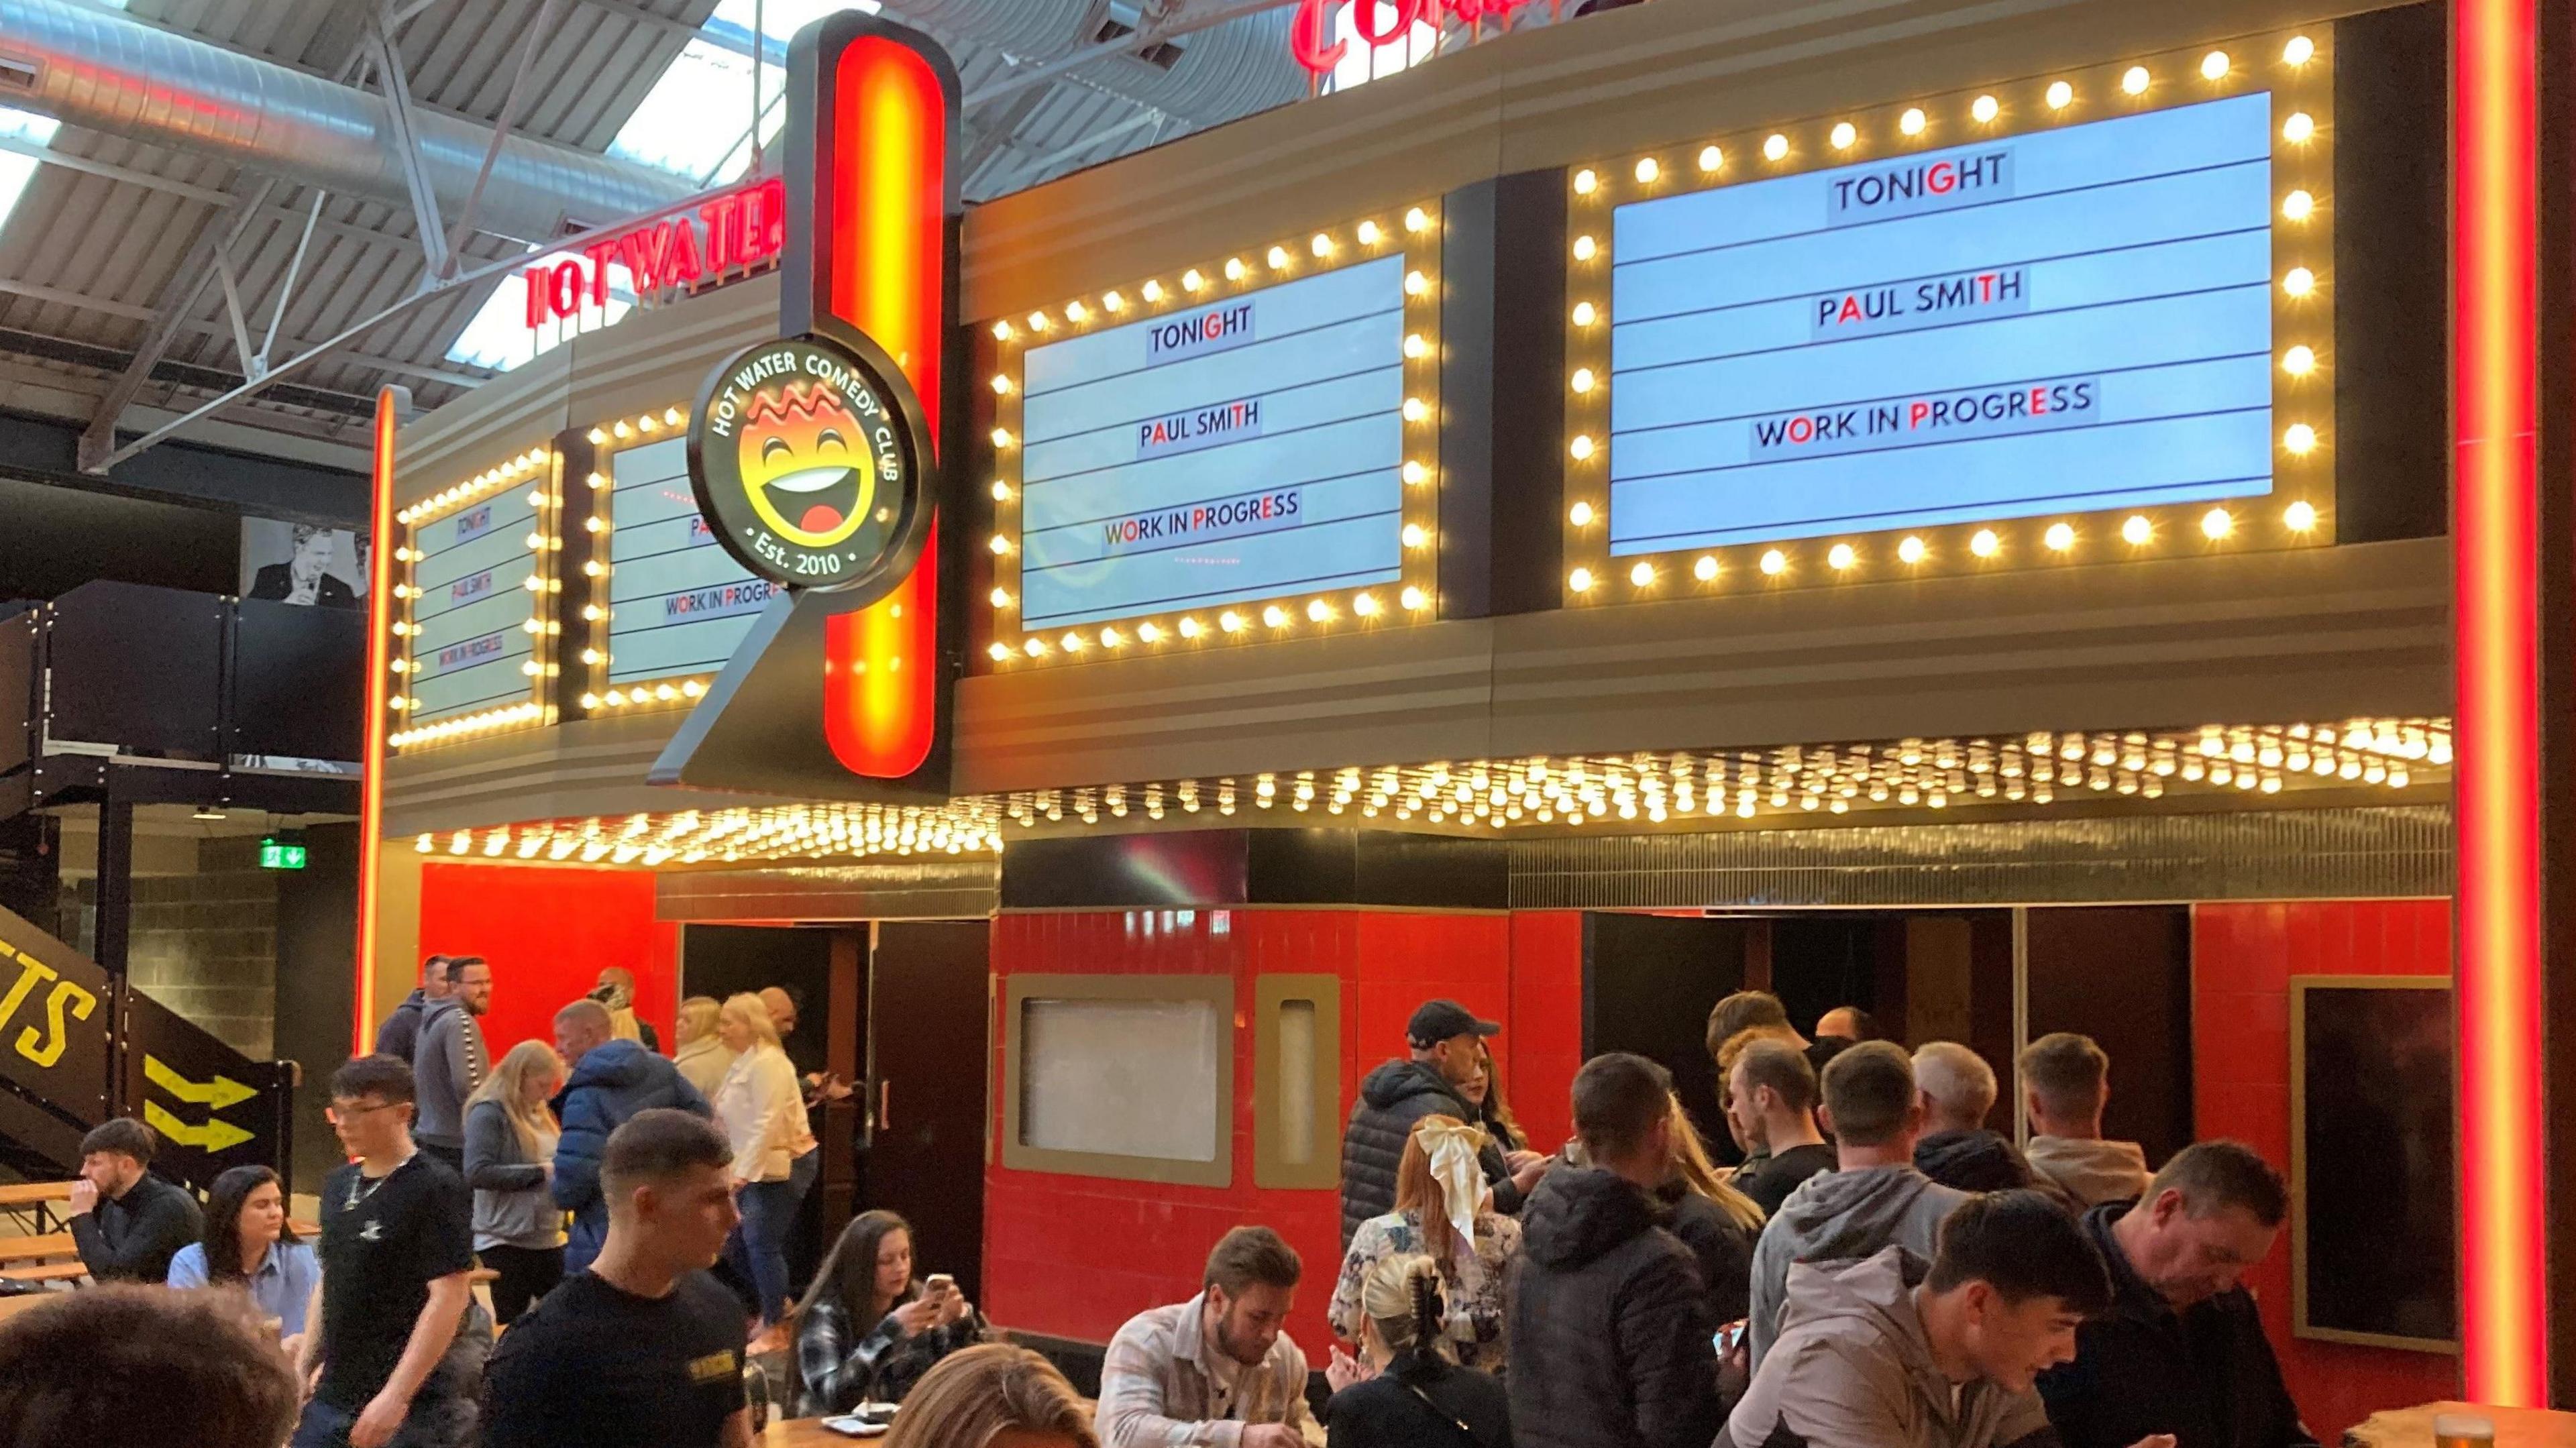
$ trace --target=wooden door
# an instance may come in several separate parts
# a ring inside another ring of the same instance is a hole
[[[871,1104],[875,1112],[865,1177],[865,1204],[897,1211],[913,1224],[918,1271],[950,1273],[979,1304],[989,1050],[989,921],[889,922],[879,925],[871,965]]]

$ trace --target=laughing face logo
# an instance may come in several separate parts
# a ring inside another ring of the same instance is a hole
[[[834,388],[821,381],[797,377],[761,390],[753,399],[740,432],[737,463],[750,504],[760,519],[786,540],[809,549],[830,549],[845,543],[867,517],[875,496],[874,462],[863,448],[868,436],[863,422]]]
[[[728,360],[710,377],[688,441],[693,489],[710,534],[755,575],[791,588],[832,590],[859,586],[871,578],[919,508],[917,467],[928,448],[910,413],[898,412],[899,380],[890,381],[856,353],[820,339],[787,339],[750,348]]]

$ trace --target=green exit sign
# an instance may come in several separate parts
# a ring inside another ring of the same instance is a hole
[[[307,864],[307,849],[300,839],[292,836],[282,838],[273,836],[262,839],[260,851],[261,868],[275,870],[303,870]]]

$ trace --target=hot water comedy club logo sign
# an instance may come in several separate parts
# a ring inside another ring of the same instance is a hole
[[[907,413],[914,406],[900,377],[841,345],[817,338],[770,341],[737,353],[712,374],[695,415],[689,441],[690,472],[698,502],[717,540],[754,575],[795,589],[833,590],[856,587],[876,575],[920,508],[925,463],[919,428]]]

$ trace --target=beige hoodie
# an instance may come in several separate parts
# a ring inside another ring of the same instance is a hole
[[[2135,1142],[2041,1136],[2030,1138],[2025,1154],[2034,1175],[2034,1184],[2072,1201],[2079,1212],[2105,1202],[2134,1200],[2144,1193],[2150,1178],[2141,1146]]]
[[[2036,1393],[2012,1394],[1985,1379],[1955,1386],[1938,1370],[1912,1292],[1929,1269],[1922,1259],[1891,1246],[1863,1260],[1797,1264],[1790,1269],[1783,1328],[1713,1448],[2005,1448],[2049,1426]]]

